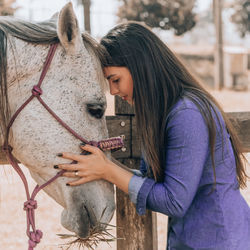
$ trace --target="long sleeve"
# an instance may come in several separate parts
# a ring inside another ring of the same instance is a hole
[[[133,176],[130,185],[133,186],[133,183],[138,183],[137,188],[134,192],[138,192],[136,199],[136,206],[138,214],[144,214],[146,209],[147,208],[154,211],[160,212],[173,217],[182,217],[186,212],[192,202],[198,187],[209,150],[208,130],[205,122],[200,112],[195,108],[188,108],[187,107],[175,111],[169,119],[166,129],[167,143],[165,151],[166,151],[166,158],[164,182],[162,183],[156,183],[153,179],[137,176]]]

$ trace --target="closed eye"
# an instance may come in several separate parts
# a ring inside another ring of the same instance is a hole
[[[103,104],[87,104],[87,110],[90,115],[98,119],[101,119],[103,117],[105,110],[105,105]]]
[[[114,83],[119,83],[120,79],[116,79],[111,81]]]

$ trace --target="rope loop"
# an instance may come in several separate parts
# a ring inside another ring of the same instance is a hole
[[[32,95],[35,96],[39,96],[43,94],[41,93],[43,93],[41,88],[37,85],[34,85],[32,89]]]
[[[29,249],[31,249],[32,250],[40,241],[43,235],[42,231],[41,230],[37,230],[34,232],[30,232],[28,244],[29,244]]]
[[[26,210],[31,209],[36,209],[37,207],[37,201],[35,200],[29,199],[31,200],[26,200],[28,201],[24,202],[24,208],[22,209]]]

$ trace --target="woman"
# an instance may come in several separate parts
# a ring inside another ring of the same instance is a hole
[[[78,171],[79,179],[66,184],[73,186],[100,179],[104,179],[114,184],[130,196],[132,202],[136,204],[137,212],[141,215],[145,213],[146,208],[169,216],[168,241],[167,249],[184,250],[192,249],[229,250],[233,249],[242,250],[250,249],[250,209],[240,193],[239,188],[246,186],[247,175],[245,171],[240,147],[235,133],[224,113],[212,96],[197,82],[164,43],[144,25],[134,22],[129,22],[115,27],[101,40],[101,44],[106,50],[105,60],[103,60],[104,73],[109,83],[111,94],[120,96],[134,107],[140,141],[143,154],[140,171],[130,171],[117,165],[106,157],[102,151],[89,145],[81,147],[92,154],[85,156],[66,153],[58,154],[67,159],[76,160],[78,164],[61,164],[58,168],[67,170],[63,176],[75,177],[74,171]]]

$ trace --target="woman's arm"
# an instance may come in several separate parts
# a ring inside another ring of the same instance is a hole
[[[111,163],[107,166],[107,173],[105,178],[104,179],[114,184],[120,189],[124,192],[128,194],[128,189],[130,180],[134,174],[132,173],[131,169],[130,169],[124,165],[115,160],[116,163],[113,162],[109,162]],[[116,164],[118,162],[120,165]]]
[[[197,191],[205,164],[206,159],[209,151],[209,143],[207,126],[201,114],[197,109],[185,108],[175,113],[168,124],[166,133],[167,137],[165,170],[163,183],[156,183],[153,179],[147,178],[143,181],[142,185],[129,192],[133,193],[137,193],[136,204],[138,214],[145,214],[146,208],[154,211],[163,213],[170,216],[181,217],[185,214],[191,203]],[[133,184],[137,183],[144,178],[136,176],[131,179],[130,186],[134,186]]]

